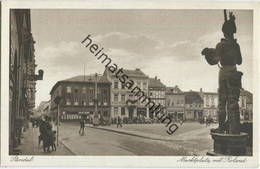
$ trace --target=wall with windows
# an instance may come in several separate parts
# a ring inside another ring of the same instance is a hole
[[[54,102],[54,98],[59,95],[64,99],[61,103],[60,111],[64,113],[62,114],[61,115],[61,120],[74,121],[76,121],[80,119],[82,115],[90,114],[94,112],[95,110],[94,97],[95,99],[95,84],[93,83],[71,82],[63,82],[59,84],[58,85],[52,93],[51,96],[51,101],[52,105],[51,107],[53,115],[57,112],[56,105]],[[111,104],[110,99],[110,83],[98,83],[97,88],[98,110],[99,117],[100,116],[104,116],[104,118],[110,118],[110,108]]]
[[[62,94],[64,98],[64,105],[67,106],[94,106],[94,102],[93,100],[95,97],[95,85],[90,83],[89,84],[79,83],[65,83],[67,84],[63,84],[62,93]],[[102,84],[98,84],[97,94],[98,104],[100,106],[109,106],[110,104],[110,86],[108,85]]]
[[[206,108],[213,108],[213,107],[217,108],[218,104],[218,95],[216,94],[203,94],[204,106]]]
[[[184,94],[180,95],[182,94],[178,94],[174,95],[176,94],[172,94],[170,95],[166,95],[166,107],[184,107],[185,105],[185,96]]]

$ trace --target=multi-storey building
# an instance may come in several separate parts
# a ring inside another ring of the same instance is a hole
[[[46,116],[51,116],[50,111],[50,100],[48,101],[41,101],[39,105],[34,111],[34,115],[35,117]]]
[[[201,90],[200,88],[200,94],[203,99],[203,104],[204,102],[203,106],[204,110],[203,116],[210,117],[214,119],[215,120],[217,120],[218,116],[217,114],[218,106],[218,94],[214,92],[203,92],[202,88]]]
[[[184,92],[185,94],[185,117],[184,115],[185,120],[201,120],[203,117],[203,110],[204,112],[203,105],[203,100],[199,93],[198,92],[190,91],[188,92]]]
[[[145,106],[145,103],[141,103],[141,100],[138,100],[136,96],[135,97],[133,93],[131,93],[132,88],[130,90],[122,84],[116,76],[116,75],[112,73],[108,70],[106,69],[104,72],[104,76],[106,76],[112,84],[111,89],[111,118],[114,119],[118,117],[119,115],[122,119],[126,118],[130,121],[131,121],[135,118],[139,117],[143,117],[148,118],[149,114],[148,107]],[[143,73],[140,69],[130,70],[126,70],[124,69],[123,71],[129,78],[130,79],[134,81],[135,86],[138,86],[148,97],[148,83],[149,81],[148,76]],[[129,100],[137,100],[137,102],[131,102],[131,106]]]
[[[204,92],[203,93],[202,88],[199,93],[203,99],[204,103],[204,112],[203,116],[209,116],[216,120],[218,119],[218,112],[217,114],[218,108],[218,93],[212,92]],[[241,120],[252,120],[252,100],[253,94],[246,90],[241,90],[240,94],[239,103],[240,116]]]
[[[241,120],[252,120],[253,112],[253,97],[252,93],[248,92],[250,91],[245,90],[241,90],[239,102],[240,116]]]
[[[184,92],[181,91],[178,86],[174,86],[176,87],[167,87],[166,92],[166,107],[167,115],[173,119],[174,120],[184,120],[185,114],[184,116],[185,108],[185,96]]]
[[[149,78],[148,87],[149,93],[149,97],[156,105],[160,105],[159,104],[164,107],[165,107],[165,103],[166,97],[165,95],[166,91],[166,86],[156,77],[154,78]],[[150,111],[149,116],[149,118],[154,118],[155,116],[153,111]]]
[[[10,39],[9,72],[9,136],[9,154],[15,154],[19,153],[18,145],[20,144],[21,140],[22,127],[27,128],[30,116],[32,112],[35,105],[35,91],[36,80],[41,80],[43,76],[43,72],[41,69],[38,76],[35,72],[36,63],[35,65],[34,45],[35,41],[33,39],[31,31],[31,25],[30,10],[26,9],[11,9],[10,12]]]
[[[58,96],[62,97],[60,105],[59,116],[61,121],[78,121],[83,117],[91,123],[94,115],[98,115],[99,119],[103,119],[104,124],[110,123],[110,114],[111,110],[110,103],[110,90],[111,84],[105,76],[99,75],[89,75],[87,76],[77,76],[57,82],[52,88],[50,93],[51,97],[51,113],[53,118],[57,118],[58,111],[57,106],[54,99]]]

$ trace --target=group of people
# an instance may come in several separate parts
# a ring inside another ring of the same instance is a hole
[[[51,117],[45,116],[43,120],[42,118],[39,123],[39,132],[40,132],[38,145],[40,146],[41,142],[43,142],[43,148],[44,152],[56,151],[56,143],[55,145],[56,139],[56,132],[57,131],[53,130],[53,127],[51,123]]]

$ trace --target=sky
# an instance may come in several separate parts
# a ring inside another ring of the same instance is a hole
[[[103,73],[105,67],[80,43],[89,33],[93,42],[104,48],[104,52],[120,67],[127,69],[134,69],[139,68],[146,74],[151,77],[157,76],[166,86],[172,87],[176,85],[183,91],[199,91],[201,87],[205,92],[216,92],[218,87],[218,67],[208,65],[204,57],[200,54],[202,49],[206,47],[210,47],[214,48],[223,36],[221,29],[224,19],[222,10],[180,9],[140,9],[136,10],[128,9],[87,9],[83,10],[73,9],[31,9],[32,33],[35,41],[36,69],[44,69],[44,76],[42,81],[37,81],[36,90],[36,106],[42,101],[50,100],[50,91],[57,81],[84,74],[84,64],[85,66],[85,74]],[[242,65],[237,68],[244,73],[242,80],[243,87],[247,90],[252,91],[253,85],[253,65],[252,61],[253,55],[253,12],[250,10],[232,10],[236,17],[237,31],[235,37],[240,45],[243,61]]]

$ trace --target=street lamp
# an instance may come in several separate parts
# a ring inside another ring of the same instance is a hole
[[[93,123],[94,126],[99,124],[98,113],[98,106],[97,108],[98,104],[97,91],[98,90],[97,85],[97,81],[98,75],[96,72],[95,77],[95,91],[94,89],[95,93],[95,98],[93,99],[94,101],[95,108],[94,112]]]
[[[60,96],[56,96],[54,100],[55,104],[57,104],[58,107],[57,112],[57,140],[56,138],[57,142],[57,146],[59,146],[58,142],[59,132],[59,127],[60,121],[59,123],[60,120],[59,119],[60,103],[62,99],[62,97]]]

